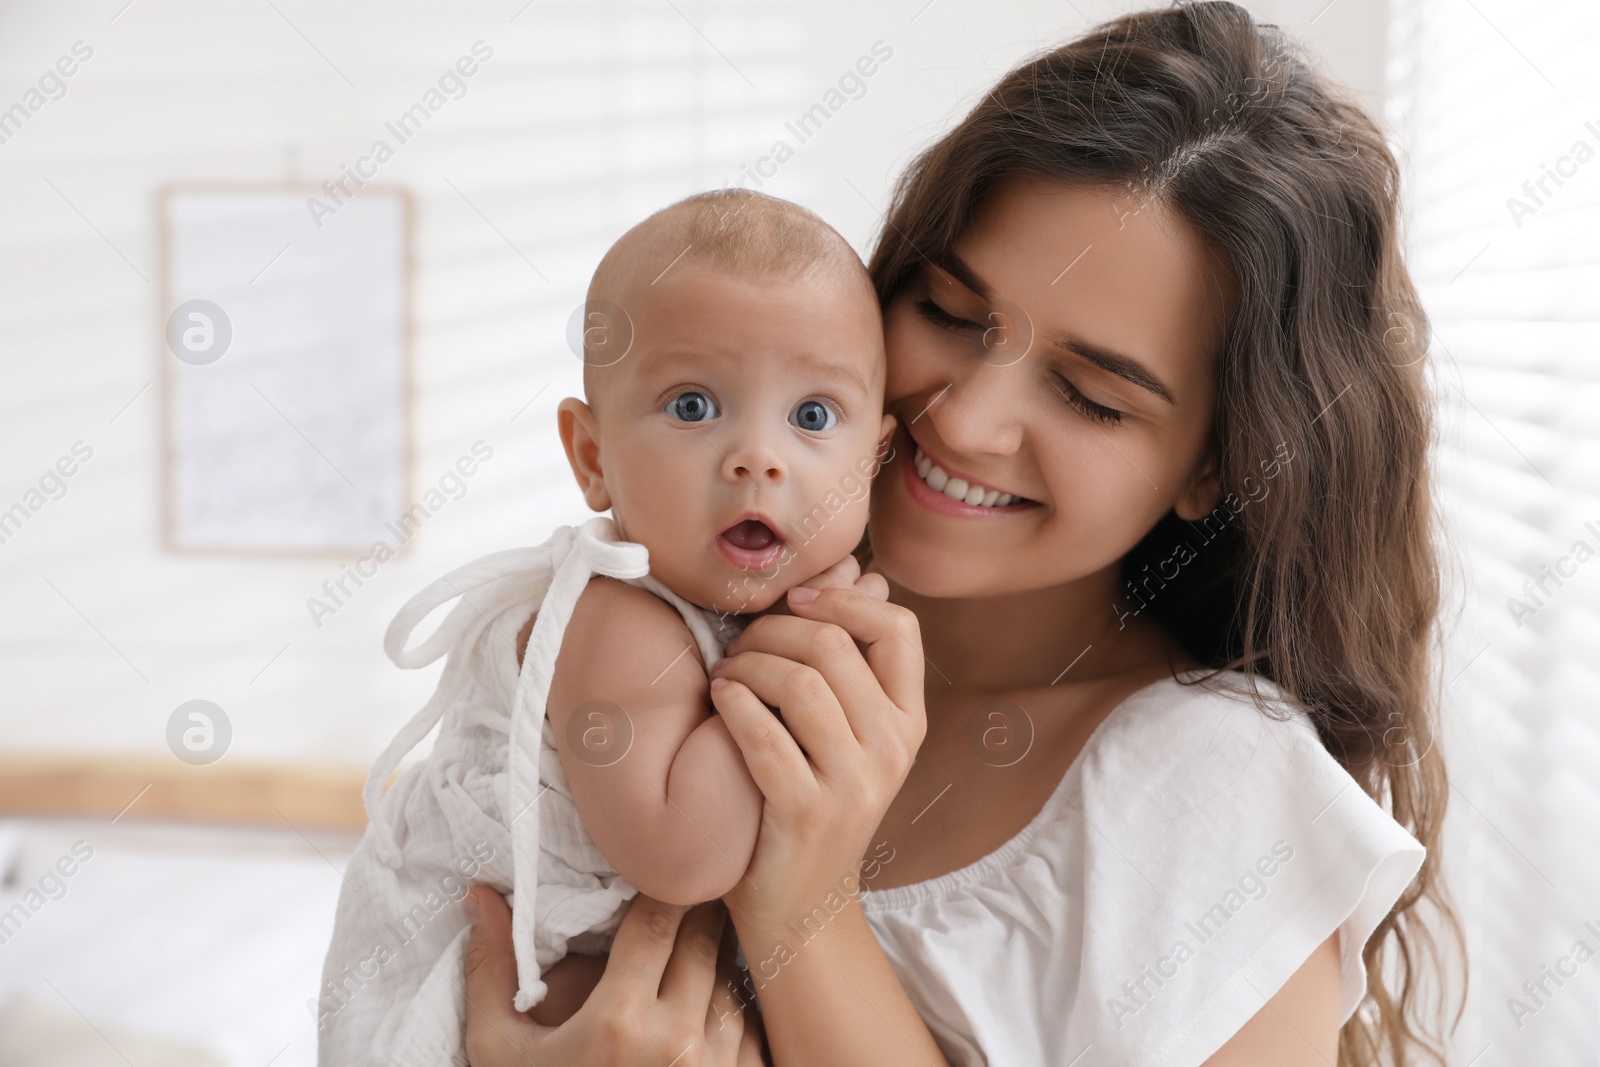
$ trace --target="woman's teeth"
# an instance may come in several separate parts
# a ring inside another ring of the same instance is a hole
[[[929,486],[950,498],[973,506],[990,507],[999,507],[1023,500],[1020,496],[1002,492],[958,478],[952,478],[941,468],[935,464],[917,447],[915,451],[914,464],[917,473]]]

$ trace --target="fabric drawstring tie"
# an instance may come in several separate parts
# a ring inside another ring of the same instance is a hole
[[[560,641],[579,595],[594,575],[637,580],[648,575],[648,553],[643,545],[623,541],[612,519],[601,515],[578,527],[561,527],[544,546],[495,553],[453,571],[424,588],[401,608],[385,633],[385,652],[398,667],[415,669],[429,665],[455,648],[469,649],[496,617],[519,602],[542,604],[530,636],[511,709],[508,759],[510,820],[530,809],[539,797],[539,754],[543,715]],[[396,832],[405,815],[400,805],[382,806],[385,786],[403,759],[429,734],[458,695],[468,673],[465,651],[449,657],[436,692],[377,758],[362,791],[379,858],[390,867],[399,867],[403,858]],[[515,1006],[523,1012],[542,999],[544,990],[532,952],[540,825],[535,817],[513,832],[513,939],[517,949],[519,985]],[[411,649],[405,647],[418,623],[436,608],[460,598],[433,634]]]
[[[745,620],[735,615],[716,615],[687,601],[650,576],[646,546],[626,541],[612,518],[598,516],[577,527],[560,527],[544,545],[495,553],[460,568],[427,586],[401,608],[385,633],[384,650],[398,667],[421,668],[448,656],[436,692],[379,756],[363,788],[373,846],[379,861],[394,869],[405,862],[399,836],[407,820],[405,796],[385,802],[385,787],[403,759],[445,718],[471,678],[497,668],[508,683],[513,666],[473,662],[474,648],[481,659],[490,626],[512,619],[517,627],[537,612],[509,704],[507,721],[507,800],[503,814],[512,843],[513,938],[518,970],[517,1010],[525,1011],[544,998],[546,987],[538,977],[536,910],[542,827],[537,805],[542,793],[540,760],[545,714],[556,658],[576,604],[590,579],[598,575],[628,582],[672,604],[689,629],[705,665],[713,663]],[[434,610],[459,598],[435,632],[413,648],[405,647],[417,625]]]
[[[519,988],[513,1003],[518,1011],[527,1011],[544,998],[546,987],[539,977],[534,952],[535,901],[541,828],[537,815],[518,829],[513,823],[536,803],[540,794],[539,757],[544,716],[556,658],[573,609],[589,580],[596,574],[618,579],[639,579],[648,575],[648,552],[643,545],[621,541],[610,519],[596,518],[577,530],[568,548],[565,539],[553,560],[554,574],[529,639],[512,709],[508,757],[509,781],[509,822],[513,824],[513,941],[516,948]],[[596,535],[610,534],[609,542]]]

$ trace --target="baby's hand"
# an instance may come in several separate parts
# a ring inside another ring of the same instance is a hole
[[[807,588],[820,591],[827,588],[853,588],[865,595],[883,601],[888,599],[887,581],[881,575],[874,573],[862,574],[858,562],[853,555],[846,555],[843,559],[806,581],[797,584],[794,588]],[[786,594],[772,605],[757,615],[791,615]]]
[[[799,587],[820,590],[828,588],[854,588],[865,595],[881,600],[888,600],[887,581],[877,573],[863,574],[854,555],[846,555],[843,559],[807,581],[799,583]]]

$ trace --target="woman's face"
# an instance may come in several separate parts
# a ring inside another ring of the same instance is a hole
[[[1215,404],[1215,362],[1231,300],[1229,273],[1186,222],[1162,205],[1130,198],[1123,190],[1012,178],[991,189],[945,263],[921,265],[886,309],[887,410],[898,418],[896,455],[875,482],[871,530],[874,557],[887,578],[917,594],[935,597],[984,597],[1018,593],[1111,573],[1124,555],[1169,511],[1196,520],[1215,507],[1219,493],[1208,443]]]

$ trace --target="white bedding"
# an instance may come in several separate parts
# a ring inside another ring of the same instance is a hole
[[[316,1061],[316,1033],[308,1001],[315,993],[345,863],[356,836],[232,830],[141,824],[125,817],[114,824],[102,820],[0,820],[0,1012],[19,993],[103,1032],[102,1043],[124,1043],[112,1060],[146,1067],[139,1039],[165,1037],[233,1067],[308,1067]]]

